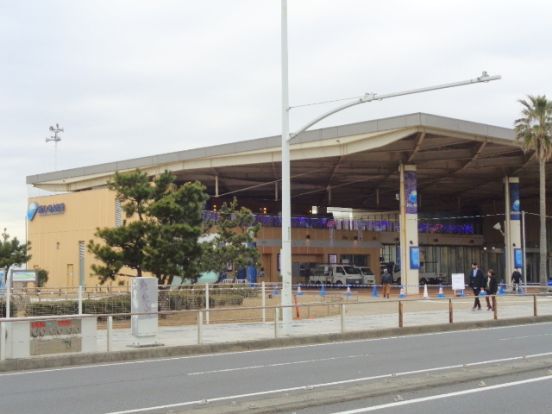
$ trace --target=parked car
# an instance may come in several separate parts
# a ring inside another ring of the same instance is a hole
[[[363,277],[363,284],[366,285],[370,285],[375,284],[375,275],[373,272],[369,267],[365,266],[357,266],[360,271]]]
[[[363,284],[363,276],[358,268],[350,265],[334,264],[317,264],[313,270],[313,274],[308,279],[309,284],[322,284],[340,286],[354,285],[358,286]]]

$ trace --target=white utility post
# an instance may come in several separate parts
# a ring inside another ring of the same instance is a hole
[[[281,0],[281,45],[282,111],[281,161],[282,165],[282,194],[281,198],[282,206],[281,210],[282,234],[282,248],[280,258],[280,270],[282,277],[282,285],[281,302],[283,315],[281,333],[285,335],[289,333],[292,317],[292,277],[291,273],[292,267],[291,249],[292,245],[291,223],[290,158],[290,141],[314,125],[331,115],[351,107],[361,104],[396,97],[479,83],[501,79],[501,75],[491,76],[484,72],[477,78],[456,82],[385,94],[367,93],[356,98],[352,98],[351,102],[344,104],[317,117],[291,135],[289,131],[289,114],[290,110],[288,88],[287,4],[287,0]]]

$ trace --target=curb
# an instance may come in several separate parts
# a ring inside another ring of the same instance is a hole
[[[328,343],[340,341],[369,339],[440,332],[447,332],[490,327],[495,327],[548,322],[552,322],[552,315],[533,317],[524,317],[511,319],[470,322],[462,322],[451,324],[441,324],[376,330],[326,334],[298,337],[291,337],[213,344],[173,346],[133,349],[119,351],[82,354],[58,355],[4,360],[0,362],[0,372],[54,368],[72,366],[120,362],[172,357],[267,349],[278,347]]]

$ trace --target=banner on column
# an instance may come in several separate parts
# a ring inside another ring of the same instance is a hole
[[[406,214],[417,214],[417,195],[416,176],[416,172],[412,171],[406,171],[404,174],[404,180],[406,199]]]
[[[521,210],[519,190],[519,183],[509,183],[510,203],[510,210],[511,208],[510,219],[513,220],[520,220],[520,214]]]
[[[419,269],[420,267],[420,251],[418,246],[411,246],[410,249],[410,269],[415,270]]]
[[[519,269],[523,267],[523,256],[522,249],[520,248],[514,248],[514,268],[519,268]]]

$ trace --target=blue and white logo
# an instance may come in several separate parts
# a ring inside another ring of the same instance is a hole
[[[37,203],[33,202],[29,204],[27,212],[27,219],[30,221],[32,221],[35,217],[37,213],[39,205]]]
[[[408,196],[408,200],[407,202],[412,205],[417,205],[417,192],[416,190],[412,190],[409,194]]]

